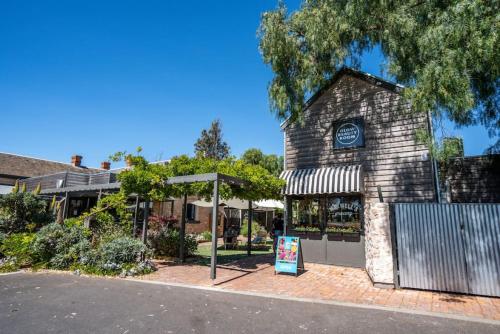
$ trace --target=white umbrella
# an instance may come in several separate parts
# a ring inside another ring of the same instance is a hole
[[[261,200],[254,203],[257,205],[257,209],[265,210],[284,209],[284,205],[281,201],[273,200]]]

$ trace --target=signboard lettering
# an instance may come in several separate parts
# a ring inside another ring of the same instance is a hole
[[[336,122],[334,125],[334,149],[347,148],[351,148],[360,147],[364,146],[364,124],[362,118],[356,118],[343,121]]]

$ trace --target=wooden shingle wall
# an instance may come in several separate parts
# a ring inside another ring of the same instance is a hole
[[[411,113],[408,105],[397,92],[350,75],[346,74],[338,79],[335,84],[306,109],[303,124],[293,123],[285,128],[285,170],[362,164],[365,175],[365,199],[369,202],[378,202],[377,186],[381,187],[384,200],[388,202],[434,201],[435,197],[431,164],[427,148],[416,141],[415,130],[427,126],[427,115],[416,115]],[[354,117],[363,117],[365,125],[365,148],[338,150],[333,149],[333,122]]]

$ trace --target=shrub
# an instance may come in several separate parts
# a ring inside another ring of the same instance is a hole
[[[64,226],[68,227],[72,227],[75,226],[79,227],[83,226],[83,222],[81,219],[77,218],[68,218],[64,220]]]
[[[4,273],[13,272],[19,270],[19,266],[15,261],[14,259],[8,258],[2,258],[4,259],[0,259],[0,273]]]
[[[107,275],[133,276],[139,274],[144,274],[152,272],[156,269],[153,263],[148,260],[141,261],[140,258],[142,253],[147,253],[147,247],[139,240],[129,237],[120,237],[116,239],[101,243],[97,249],[92,249],[86,253],[81,257],[79,262],[73,265],[71,269],[80,270],[90,274]]]
[[[257,234],[262,228],[257,222],[253,221],[252,224],[251,229],[251,233],[252,237],[255,237]],[[247,237],[248,233],[248,221],[246,220],[245,219],[241,227],[240,232],[244,237]]]
[[[129,237],[121,237],[102,244],[100,246],[99,250],[99,254],[101,258],[101,262],[105,264],[116,264],[118,265],[128,263],[134,263],[138,261],[140,257],[141,253],[146,252],[147,248],[140,240]]]
[[[201,240],[206,241],[211,241],[212,237],[212,233],[209,231],[205,231],[200,234],[201,238]]]
[[[28,227],[32,229],[38,228],[51,222],[54,218],[47,208],[47,203],[42,199],[31,193],[12,193],[0,196],[0,231],[1,231],[7,234],[24,232],[28,231]]]
[[[148,238],[148,242],[150,246],[153,250],[155,256],[159,256],[178,257],[179,255],[180,239],[180,235],[179,231],[172,229],[164,229],[156,233],[152,234]],[[197,249],[198,245],[196,238],[187,234],[184,239],[184,243],[185,255],[188,256],[194,255]]]
[[[5,238],[3,242],[0,246],[0,252],[4,254],[6,257],[19,266],[23,266],[31,264],[32,259],[30,246],[36,235],[29,233],[19,233],[17,234],[12,234]]]
[[[0,247],[3,243],[4,239],[8,236],[7,235],[1,231],[0,232]],[[4,254],[2,253],[1,246],[0,248],[0,259],[4,257]]]
[[[92,249],[89,240],[89,231],[82,227],[75,225],[69,227],[53,223],[42,228],[36,235],[31,248],[33,257],[36,263],[46,263],[49,267],[59,269],[66,269],[72,264],[77,261]]]

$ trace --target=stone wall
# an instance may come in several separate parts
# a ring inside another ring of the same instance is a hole
[[[366,269],[371,279],[375,285],[394,285],[394,273],[393,258],[391,236],[389,207],[389,203],[367,203],[365,206],[365,241]]]

